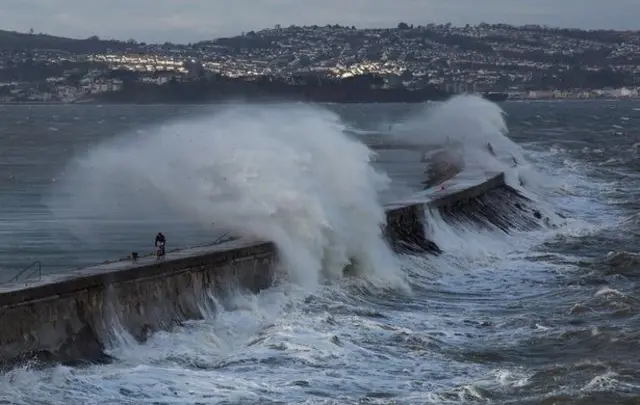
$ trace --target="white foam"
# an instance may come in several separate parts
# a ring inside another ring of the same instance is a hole
[[[233,105],[209,116],[171,123],[152,130],[123,135],[90,150],[88,154],[77,158],[68,169],[50,205],[56,215],[66,220],[75,232],[85,234],[77,217],[68,217],[82,211],[104,220],[139,221],[160,216],[180,218],[207,228],[213,223],[236,234],[274,241],[282,252],[292,279],[311,288],[324,279],[339,279],[345,266],[354,258],[363,276],[384,283],[402,284],[397,262],[381,237],[381,225],[386,219],[377,194],[388,186],[389,179],[370,165],[372,153],[365,145],[344,135],[344,126],[336,115],[324,110],[296,103],[266,106]]]
[[[230,403],[356,401],[373,391],[398,395],[398,402],[458,403],[462,400],[488,402],[488,394],[520,395],[530,382],[531,370],[493,368],[496,364],[456,360],[452,352],[488,346],[481,338],[503,343],[545,334],[544,327],[560,327],[543,322],[532,332],[531,325],[505,325],[522,314],[518,308],[508,307],[507,316],[491,312],[502,305],[518,305],[520,295],[548,293],[546,283],[558,269],[541,260],[527,260],[534,245],[554,236],[579,235],[591,229],[585,221],[574,221],[555,231],[509,234],[467,226],[453,227],[431,212],[430,235],[446,252],[441,256],[401,258],[402,268],[425,293],[421,296],[392,291],[358,293],[356,280],[315,287],[313,294],[292,284],[279,285],[255,297],[238,295],[218,304],[220,311],[173,331],[156,333],[146,344],[136,344],[124,333],[109,351],[119,359],[115,364],[77,369],[62,367],[41,371],[18,369],[0,377],[0,400],[28,404],[44,396],[53,403],[77,404],[106,402]],[[342,265],[345,253],[379,249],[378,241],[365,236],[380,220],[379,205],[369,205],[356,211],[347,208],[384,189],[385,177],[370,171],[368,150],[341,139],[341,124],[331,113],[300,107],[280,112],[261,107],[236,107],[216,116],[122,137],[119,150],[114,143],[104,145],[73,165],[73,179],[63,179],[68,191],[81,186],[80,201],[58,200],[77,208],[99,206],[97,213],[107,218],[147,218],[168,213],[209,226],[211,222],[239,221],[241,230],[277,239],[289,257],[293,277],[305,286],[325,277],[335,280],[336,274],[325,269]],[[483,145],[488,139],[497,151],[512,152],[508,138],[500,150],[501,111],[470,97],[461,97],[434,108],[427,121],[414,121],[415,127],[437,137],[440,129],[465,141],[470,163],[483,165]],[[563,191],[549,199],[581,213],[597,211],[594,187],[576,170],[555,173],[573,191],[569,199]],[[384,274],[396,264],[383,247],[381,257],[368,253],[375,269],[370,274]],[[482,317],[495,316],[494,326],[479,326]],[[614,291],[601,290],[595,295],[618,296]],[[539,170],[543,184],[551,173]],[[445,346],[444,355],[429,344]],[[176,165],[166,171],[158,167],[168,163]],[[541,198],[549,195],[526,189]],[[119,213],[109,212],[119,202]],[[225,209],[211,210],[218,202]],[[64,217],[62,205],[57,212]]]
[[[507,137],[508,129],[504,118],[505,112],[496,104],[476,95],[459,95],[443,103],[429,106],[393,128],[395,137],[412,143],[435,148],[445,147],[463,157],[464,170],[472,173],[497,172],[504,172],[508,184],[518,189],[522,189],[521,182],[528,191],[544,194],[546,188],[556,183],[552,177],[544,176],[528,161],[522,148]],[[494,155],[487,149],[490,143]]]

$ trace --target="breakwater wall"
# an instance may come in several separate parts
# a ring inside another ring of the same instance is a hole
[[[502,229],[506,230],[520,221],[508,214],[513,210],[504,203],[499,201],[503,197],[515,202],[519,201],[523,204],[519,206],[523,209],[525,197],[520,196],[518,192],[506,184],[504,173],[488,174],[482,179],[458,177],[448,180],[406,199],[385,205],[387,217],[387,225],[385,233],[390,244],[396,252],[427,252],[439,255],[443,251],[437,244],[430,240],[428,234],[429,222],[425,217],[425,211],[438,211],[443,217],[495,225]],[[486,195],[493,192],[506,195],[497,196],[497,201],[488,202],[483,200]],[[491,209],[493,204],[499,209]]]
[[[230,291],[241,289],[256,292],[271,285],[276,263],[275,246],[271,243],[244,239],[227,242],[220,245],[188,249],[168,254],[167,259],[158,260],[154,257],[141,258],[135,262],[123,261],[47,276],[36,282],[4,284],[0,288],[0,365],[4,368],[28,360],[67,362],[108,360],[104,350],[113,330],[121,328],[140,341],[144,341],[149,333],[161,329],[169,329],[181,321],[188,319],[200,319],[215,309],[211,295],[223,296]]]
[[[140,341],[144,341],[152,331],[171,328],[187,319],[200,319],[215,312],[216,301],[213,296],[222,297],[238,289],[257,292],[272,285],[278,263],[277,250],[273,243],[246,239],[239,239],[215,245],[171,252],[162,260],[151,257],[140,258],[135,261],[121,261],[44,277],[37,281],[14,282],[0,286],[0,369],[33,359],[46,362],[109,361],[105,351],[115,329],[122,329]],[[386,205],[387,221],[384,233],[395,250],[415,250],[439,252],[440,248],[426,238],[424,222],[425,205],[440,210],[453,209],[477,198],[494,188],[504,186],[504,174],[496,174],[473,184],[463,181],[458,184],[453,179],[438,189],[428,190],[412,199]]]

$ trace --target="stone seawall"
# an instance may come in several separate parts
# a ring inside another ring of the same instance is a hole
[[[436,254],[442,253],[442,249],[427,236],[426,228],[430,227],[425,218],[425,209],[439,210],[443,213],[449,214],[464,210],[474,204],[476,199],[494,189],[507,188],[515,195],[515,191],[506,186],[504,173],[487,174],[485,178],[471,180],[459,176],[439,184],[402,201],[388,204],[384,207],[387,214],[387,223],[385,234],[393,249],[397,252],[426,252]],[[498,217],[486,219],[490,222]]]
[[[143,342],[152,331],[170,328],[184,320],[198,319],[215,310],[214,295],[219,297],[239,289],[257,292],[271,286],[277,264],[277,251],[273,243],[246,239],[240,239],[215,245],[170,252],[161,260],[151,257],[140,258],[135,262],[123,261],[47,276],[38,281],[6,284],[0,286],[0,369],[26,360],[35,359],[44,361],[68,362],[109,360],[104,350],[111,338],[114,328],[120,328]],[[411,199],[386,205],[387,221],[384,233],[391,245],[397,251],[427,251],[439,254],[440,248],[425,237],[425,206],[444,208],[475,198],[493,188],[504,186],[504,175],[496,174],[491,177],[470,182],[464,179],[457,183],[452,179],[441,187],[428,190]]]
[[[440,209],[445,208],[449,208],[455,205],[460,205],[472,199],[477,198],[491,190],[502,187],[508,187],[505,182],[505,173],[498,173],[488,177],[485,181],[475,184],[462,184],[463,188],[459,189],[455,188],[447,193],[442,193],[434,195],[428,205],[431,207]],[[459,185],[461,183],[453,183]]]
[[[424,204],[411,204],[405,205],[389,207],[386,212],[387,222],[384,232],[386,238],[395,252],[427,252],[439,254],[441,250],[436,244],[427,239],[425,232],[425,209]]]
[[[142,258],[135,262],[118,262],[46,277],[37,282],[7,284],[0,287],[0,365],[5,366],[33,358],[44,361],[74,362],[83,359],[95,361],[105,358],[104,347],[115,327],[120,327],[140,341],[144,341],[149,333],[161,329],[167,329],[184,320],[203,318],[205,309],[214,306],[211,294],[222,295],[236,288],[256,292],[271,285],[276,261],[275,247],[270,243],[245,240],[237,240],[215,246],[196,248],[166,254],[166,259]]]

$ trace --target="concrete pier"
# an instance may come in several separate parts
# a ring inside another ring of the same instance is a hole
[[[167,329],[185,319],[198,319],[204,317],[203,308],[213,306],[210,294],[222,295],[237,288],[256,292],[271,285],[276,259],[276,250],[272,243],[250,240],[236,240],[213,246],[202,247],[174,252],[159,260],[154,257],[139,258],[137,262],[123,261],[47,276],[36,282],[16,283],[0,285],[0,366],[6,367],[21,361],[32,359],[47,361],[73,362],[83,359],[95,361],[104,358],[104,346],[115,326],[120,327],[140,341],[144,341],[149,333],[159,329]]]
[[[213,295],[221,296],[238,289],[256,292],[269,287],[272,283],[277,262],[277,250],[273,243],[246,239],[239,239],[211,246],[169,252],[165,258],[158,260],[154,257],[139,258],[136,262],[123,261],[47,276],[36,282],[22,282],[0,285],[0,368],[34,358],[42,361],[73,362],[80,360],[107,360],[104,350],[115,325],[119,326],[140,341],[144,341],[149,333],[161,329],[168,329],[184,320],[201,318],[206,315],[207,308],[215,310]],[[494,173],[480,179],[455,178],[417,194],[409,199],[385,205],[388,222],[383,232],[396,251],[428,251],[439,254],[440,248],[425,236],[425,207],[443,210],[451,210],[479,197],[493,189],[505,186],[503,173]]]

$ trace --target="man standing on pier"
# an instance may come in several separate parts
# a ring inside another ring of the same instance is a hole
[[[166,241],[165,236],[161,233],[163,232],[159,232],[156,236],[155,241],[155,247],[160,250],[158,250],[158,256],[164,256],[165,252],[165,245]]]

